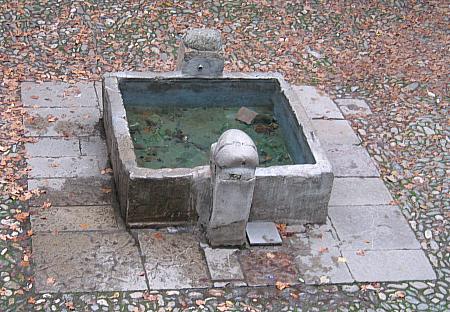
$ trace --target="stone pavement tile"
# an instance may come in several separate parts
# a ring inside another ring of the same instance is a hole
[[[97,107],[83,107],[79,108],[28,108],[27,111],[29,116],[24,117],[24,124],[26,131],[25,136],[61,136],[65,137],[78,136],[94,136],[100,134],[100,128],[99,121],[100,115]]]
[[[32,209],[31,218],[31,224],[33,233],[42,232],[49,232],[56,231],[60,232],[65,231],[82,231],[105,230],[111,230],[118,229],[113,207],[110,204],[105,206],[83,206],[57,207],[53,206],[47,209],[36,207]]]
[[[111,175],[103,175],[96,177],[72,178],[40,179],[28,179],[28,190],[39,189],[46,192],[37,197],[33,196],[29,201],[29,206],[42,206],[44,202],[50,202],[54,206],[66,206],[89,205],[104,205],[111,204],[112,200],[112,193],[113,181]]]
[[[298,274],[293,257],[290,252],[278,249],[265,248],[263,249],[256,249],[254,248],[241,251],[239,257],[242,269],[246,278],[246,281],[249,286],[258,286],[275,285],[278,281],[283,283],[294,284],[298,283]]]
[[[337,99],[335,100],[341,111],[344,116],[352,116],[365,115],[369,115],[372,113],[369,106],[368,105],[365,100],[360,99],[356,99],[349,98],[345,99]]]
[[[79,157],[42,158],[31,158],[27,160],[28,164],[31,168],[28,174],[28,178],[58,178],[62,177],[66,178],[73,177],[92,177],[101,175],[101,170],[108,166],[108,159],[103,157],[89,156],[81,156]]]
[[[143,290],[147,289],[143,265],[135,241],[127,231],[105,232],[64,232],[57,235],[46,233],[33,234],[32,240],[36,293],[112,291],[120,291]]]
[[[312,124],[316,134],[318,137],[321,144],[325,147],[329,145],[342,144],[359,144],[360,142],[359,138],[356,135],[347,120],[312,120]]]
[[[212,285],[208,276],[208,270],[204,256],[200,249],[199,243],[193,234],[188,233],[168,234],[156,231],[143,230],[138,232],[139,241],[145,260],[145,267],[149,281],[150,289],[174,289],[197,288],[206,288]]]
[[[282,244],[282,240],[279,233],[277,228],[274,222],[266,222],[254,221],[252,222],[248,222],[246,228],[246,232],[248,240],[251,245],[271,245]]]
[[[67,139],[65,138],[59,138],[43,137],[41,138],[36,138],[36,141],[32,143],[25,143],[26,151],[28,158],[39,157],[56,157],[71,156],[75,157],[77,156],[81,156],[80,147],[80,141],[76,138]]]
[[[317,89],[311,86],[293,86],[293,88],[305,109],[309,117],[313,119],[344,119],[341,113],[335,103],[328,96],[320,94]]]
[[[323,250],[313,250],[309,249],[297,251],[294,260],[300,277],[304,280],[306,284],[313,284],[311,285],[325,284],[352,283],[354,281],[346,264],[345,260],[337,247],[330,247]]]
[[[378,250],[366,251],[364,255],[359,255],[354,251],[342,251],[342,252],[347,261],[350,271],[357,282],[380,282],[387,281],[392,282],[412,280],[432,280],[437,278],[428,259],[422,250]]]
[[[239,262],[237,254],[238,250],[236,249],[227,249],[215,248],[215,249],[207,247],[204,250],[207,263],[210,274],[213,281],[241,280],[245,279],[244,278]]]
[[[335,178],[333,182],[333,186],[329,203],[330,206],[337,205],[383,205],[388,204],[392,201],[392,197],[383,182],[380,178]]]
[[[332,227],[330,222],[331,221],[327,220],[327,224],[321,225],[309,225],[305,232],[298,233],[284,239],[289,247],[289,250],[295,250],[293,251],[304,250],[311,250],[319,252],[330,248],[337,247],[340,243],[337,237],[336,233]]]
[[[414,234],[397,206],[384,205],[378,206],[329,206],[329,216],[341,242],[340,248],[343,250],[372,249],[380,250],[389,249],[420,249],[421,247]]]
[[[71,84],[62,82],[46,82],[42,83],[30,82],[23,82],[21,85],[21,100],[24,107],[96,107],[98,104],[96,94],[94,87],[94,83],[90,82],[80,82],[75,84]]]
[[[327,145],[325,149],[326,155],[332,166],[335,177],[380,177],[379,173],[373,161],[363,146],[355,145],[345,145]]]
[[[87,156],[97,156],[108,157],[106,142],[105,140],[98,136],[92,137],[84,137],[80,138],[81,150],[82,155]]]

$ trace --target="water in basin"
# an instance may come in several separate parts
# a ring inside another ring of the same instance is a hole
[[[126,107],[128,123],[133,141],[138,166],[155,169],[164,168],[188,168],[209,164],[210,145],[218,140],[220,135],[228,129],[239,129],[247,133],[253,140],[257,147],[261,166],[265,167],[277,165],[284,165],[293,164],[292,158],[288,151],[282,131],[274,117],[272,107],[266,106],[247,107],[258,113],[261,118],[257,118],[251,126],[236,120],[236,114],[240,107],[164,107],[148,107],[129,103]]]

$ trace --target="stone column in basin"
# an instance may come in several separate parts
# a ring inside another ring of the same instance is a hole
[[[214,247],[223,246],[240,246],[245,244],[246,240],[246,227],[252,202],[255,183],[255,169],[259,162],[257,150],[255,144],[247,134],[240,130],[231,129],[224,132],[220,137],[218,141],[211,146],[211,156],[210,160],[212,188],[212,209],[206,231],[210,245]]]

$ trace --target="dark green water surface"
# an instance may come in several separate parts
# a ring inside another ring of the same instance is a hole
[[[188,168],[209,164],[210,145],[217,141],[221,134],[228,129],[240,129],[247,133],[253,140],[257,147],[261,166],[285,165],[293,163],[288,151],[278,123],[273,119],[271,107],[248,107],[259,114],[256,121],[250,126],[234,119],[240,107],[208,107],[186,108],[175,107],[161,108],[127,105],[126,109],[129,126],[135,149],[138,166],[156,169],[163,168]]]

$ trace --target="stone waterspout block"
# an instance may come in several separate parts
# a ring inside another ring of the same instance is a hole
[[[183,37],[178,56],[177,70],[181,70],[183,75],[192,76],[210,76],[214,77],[221,76],[223,72],[224,65],[223,50],[220,31],[211,29],[190,29]]]
[[[211,149],[211,159],[210,164],[211,170],[212,192],[212,208],[211,215],[207,229],[207,236],[211,246],[215,247],[220,246],[240,246],[246,243],[246,235],[245,231],[250,212],[255,184],[255,169],[259,162],[257,150],[255,145],[251,138],[243,131],[235,129],[231,129],[224,132],[220,137],[217,143],[212,144]]]

